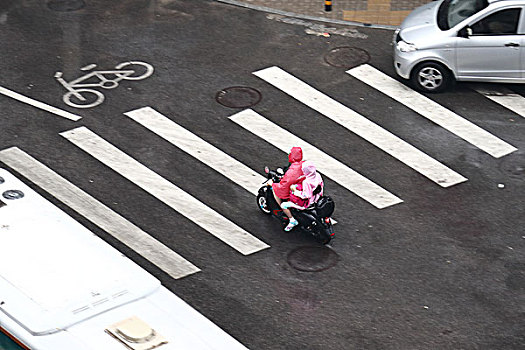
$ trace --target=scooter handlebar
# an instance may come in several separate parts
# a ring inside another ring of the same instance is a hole
[[[268,167],[265,167],[265,171],[267,175],[267,180],[264,182],[269,182],[267,181],[272,180],[274,183],[279,182],[284,174],[282,174],[282,169],[280,168],[277,169],[277,171],[270,170]],[[280,169],[280,173],[279,171]]]

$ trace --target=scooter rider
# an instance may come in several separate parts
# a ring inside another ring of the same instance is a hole
[[[283,201],[288,201],[290,197],[290,186],[300,182],[303,178],[302,161],[303,156],[301,147],[292,147],[291,151],[288,156],[288,158],[290,165],[284,175],[278,183],[273,183],[272,186],[274,197],[280,207]],[[289,219],[289,223],[284,230],[289,231],[298,225],[298,221],[293,217],[289,209],[283,208],[283,211]]]

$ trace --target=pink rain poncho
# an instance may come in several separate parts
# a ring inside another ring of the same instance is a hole
[[[275,183],[271,186],[273,190],[278,197],[285,200],[289,199],[290,193],[290,186],[299,182],[303,174],[301,164],[302,166],[302,158],[303,156],[301,147],[293,147],[288,157],[289,161],[291,164],[283,177],[279,183]]]

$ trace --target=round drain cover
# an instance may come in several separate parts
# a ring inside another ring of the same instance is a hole
[[[300,271],[309,272],[318,272],[326,270],[336,265],[339,259],[339,257],[335,251],[325,246],[308,246],[306,247],[300,247],[293,250],[288,254],[287,260],[290,266]]]
[[[3,192],[2,196],[6,199],[10,200],[17,199],[24,197],[24,193],[22,191],[18,190],[8,190],[4,192]]]
[[[84,7],[86,5],[85,4],[84,0],[49,0],[47,3],[48,8],[49,8],[54,11],[63,12],[75,11],[80,9]]]
[[[261,93],[257,90],[250,87],[246,87],[238,86],[236,87],[232,87],[226,88],[220,91],[216,95],[216,100],[221,104],[227,107],[236,108],[243,108],[250,107],[260,102],[261,98]]]
[[[329,51],[324,57],[326,62],[331,66],[349,69],[360,65],[366,63],[370,60],[370,56],[367,51],[359,48],[353,47],[338,47]]]

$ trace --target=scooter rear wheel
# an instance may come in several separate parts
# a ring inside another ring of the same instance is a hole
[[[316,240],[320,243],[324,245],[328,244],[332,240],[332,236],[328,233],[324,231],[322,231],[316,236]]]

